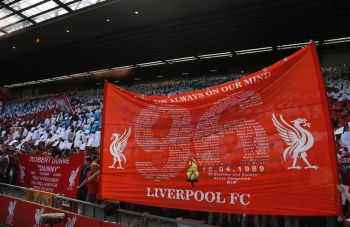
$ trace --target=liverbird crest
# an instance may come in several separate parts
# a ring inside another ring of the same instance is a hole
[[[71,218],[67,218],[67,222],[65,226],[66,227],[74,227],[76,220],[77,217],[75,216]]]
[[[39,227],[40,225],[40,219],[44,212],[44,208],[40,208],[42,209],[36,209],[36,212],[34,218],[35,218],[35,222],[34,227]]]
[[[8,209],[8,215],[5,222],[7,223],[5,224],[13,225],[14,211],[14,210],[16,206],[17,202],[16,200],[14,201],[9,202]]]
[[[309,162],[307,158],[307,153],[312,147],[314,143],[314,138],[310,131],[309,131],[304,127],[311,128],[311,124],[304,118],[298,118],[292,121],[290,121],[292,125],[285,121],[281,114],[278,119],[273,112],[272,117],[272,121],[276,128],[282,140],[286,143],[287,147],[283,150],[283,158],[285,162],[289,156],[293,159],[293,164],[287,169],[301,169],[302,167],[296,165],[298,158],[301,158],[307,165],[304,169],[318,169],[318,166],[312,166]]]
[[[110,166],[108,167],[114,169],[115,167],[116,162],[118,161],[119,165],[117,168],[118,169],[124,169],[122,166],[122,162],[126,163],[126,158],[123,152],[127,145],[128,139],[130,137],[131,133],[131,127],[130,129],[129,127],[128,132],[125,128],[123,134],[121,135],[118,133],[113,133],[111,138],[113,141],[110,146],[110,153],[113,157],[113,164]]]
[[[69,178],[69,185],[67,189],[68,190],[73,190],[74,184],[75,184],[75,180],[80,169],[80,167],[78,167],[74,170],[72,170]]]

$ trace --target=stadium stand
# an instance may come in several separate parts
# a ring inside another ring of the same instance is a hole
[[[9,150],[10,158],[9,169],[16,167],[16,156],[20,153],[28,153],[43,152],[50,156],[59,157],[85,152],[87,156],[99,155],[101,133],[102,89],[92,89],[80,91],[73,91],[60,94],[48,95],[40,97],[33,97],[29,99],[11,101],[6,104],[1,115],[0,129],[1,133],[0,146]],[[350,92],[349,67],[331,67],[323,69],[334,127],[336,131],[338,158],[340,160],[349,157],[349,142],[350,103]],[[123,88],[137,93],[149,95],[170,95],[205,88],[237,79],[243,75],[210,74],[200,76],[183,78],[179,80],[161,79],[157,81],[133,83],[132,85],[124,84],[118,84]],[[266,216],[250,218],[244,215],[229,215],[209,213],[209,217],[204,212],[186,212],[177,210],[156,208],[122,203],[122,208],[133,211],[145,211],[164,216],[175,218],[181,216],[201,220],[210,224],[237,223],[242,224],[252,222],[256,224],[267,221]],[[56,111],[52,98],[58,95],[67,95],[74,113]],[[343,183],[350,184],[350,168],[348,163],[343,163],[339,167]],[[16,184],[16,175],[10,176],[7,170],[6,183]],[[293,220],[299,227],[299,219],[284,218],[287,227]],[[278,219],[274,217],[270,220],[277,223]],[[307,227],[307,221],[302,221]],[[282,222],[281,218],[278,223]]]
[[[100,145],[100,139],[102,119],[102,89],[91,89],[83,91],[73,91],[62,94],[68,97],[74,113],[63,113],[55,110],[54,105],[51,99],[54,95],[49,95],[49,97],[38,97],[22,100],[16,100],[8,102],[4,107],[1,116],[1,146],[8,145],[10,151],[28,153],[45,150],[51,156],[58,156],[69,155],[80,151],[84,151],[88,150],[97,153]],[[243,75],[223,75],[211,74],[174,80],[164,79],[157,81],[135,83],[131,85],[125,84],[119,84],[123,88],[140,94],[151,95],[169,95],[206,88],[237,79]],[[350,69],[346,67],[330,67],[323,69],[327,92],[329,98],[333,123],[335,130],[344,126],[350,121]]]

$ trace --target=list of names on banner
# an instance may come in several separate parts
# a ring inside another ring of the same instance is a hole
[[[135,125],[135,136],[138,146],[143,149],[144,152],[148,153],[153,157],[148,161],[143,160],[134,162],[139,173],[148,179],[152,179],[156,181],[164,180],[168,180],[177,176],[186,167],[190,154],[190,144],[191,134],[190,115],[188,111],[184,108],[176,106],[165,106],[152,105],[142,111]],[[159,121],[160,115],[164,121],[168,121],[170,126],[170,130],[160,129],[162,134],[155,136],[152,129]],[[165,153],[169,154],[166,161],[160,158]]]
[[[267,135],[263,127],[257,121],[241,118],[233,120],[229,119],[222,123],[222,114],[224,111],[247,110],[263,104],[261,97],[253,91],[246,91],[227,96],[217,102],[203,114],[196,125],[191,125],[191,114],[189,110],[184,107],[173,105],[158,105],[154,104],[143,109],[137,119],[135,125],[135,137],[137,145],[148,155],[146,159],[135,161],[136,170],[147,179],[151,179],[155,181],[168,180],[177,176],[185,170],[191,164],[190,160],[194,157],[194,162],[199,163],[202,172],[206,172],[213,180],[224,181],[228,184],[235,184],[240,181],[249,181],[253,177],[263,173],[269,158],[269,144]],[[231,141],[241,143],[243,156],[241,162],[234,165],[231,163],[223,163],[222,158],[223,154],[220,150],[220,144],[225,136],[229,136]],[[168,122],[169,129],[156,127],[158,122]],[[154,134],[155,128],[162,133]],[[164,158],[164,153],[168,154],[165,161]],[[191,153],[191,142],[194,148]]]

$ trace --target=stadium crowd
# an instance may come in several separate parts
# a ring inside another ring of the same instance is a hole
[[[53,102],[49,99],[36,99],[11,102],[5,106],[0,122],[1,138],[1,146],[7,146],[10,152],[28,153],[32,153],[36,151],[45,151],[50,156],[56,157],[68,155],[80,151],[91,150],[96,153],[100,145],[102,98],[101,90],[90,90],[81,92],[72,92],[67,94],[73,110],[73,112],[62,112],[55,110]]]
[[[78,198],[82,200],[86,199],[87,188],[84,181],[88,177],[93,177],[89,173],[92,165],[95,173],[99,162],[102,116],[102,89],[76,91],[63,94],[67,96],[71,105],[73,112],[62,112],[57,110],[51,98],[39,98],[11,101],[5,105],[0,117],[0,149],[3,153],[0,157],[0,172],[1,182],[16,184],[16,175],[18,171],[18,154],[41,152],[53,157],[62,157],[82,152],[86,153],[84,169],[80,177]],[[350,117],[350,69],[345,67],[323,68],[331,110],[331,115],[335,132],[339,168],[343,184],[350,185],[350,131],[349,127]],[[141,82],[130,85],[124,84],[119,85],[127,90],[146,95],[169,95],[208,87],[236,79],[243,75],[213,75],[198,77],[189,77],[179,80],[160,79],[156,82]],[[245,215],[206,214],[202,212],[189,212],[188,217],[195,219],[205,219],[208,224],[239,223],[243,226],[250,222]],[[257,226],[265,226],[269,219],[273,226],[280,226],[280,222],[284,222],[284,226],[301,226],[298,218],[284,218],[261,216],[255,216],[250,220]],[[181,211],[169,209],[153,209],[154,213],[176,217],[186,211]],[[127,209],[147,209],[143,206],[137,206],[130,204],[123,204]],[[97,198],[89,196],[88,201],[95,202]],[[308,225],[304,218],[304,226],[314,226],[313,224]],[[348,212],[348,203],[344,207]],[[343,189],[339,189],[342,193],[346,193]],[[350,213],[346,213],[346,218]]]

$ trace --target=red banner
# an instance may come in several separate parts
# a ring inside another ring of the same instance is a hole
[[[66,95],[62,96],[52,98],[53,103],[55,104],[56,108],[62,112],[74,113],[73,112],[73,110],[68,99]]]
[[[66,216],[66,222],[53,225],[59,227],[77,227],[96,226],[96,227],[109,226],[107,225],[118,227],[121,225],[112,224],[99,220],[93,219],[68,212],[45,206],[29,202],[16,198],[8,196],[0,195],[0,223],[19,227],[26,226],[43,227],[48,225],[38,223],[42,214],[51,213],[64,213]]]
[[[215,212],[257,214],[296,215],[340,215],[339,194],[336,190],[337,178],[336,160],[333,135],[322,76],[315,46],[310,45],[269,67],[241,79],[206,89],[170,96],[145,96],[129,92],[108,83],[105,84],[103,119],[102,160],[102,171],[100,189],[100,196],[104,199],[117,200],[148,205]]]
[[[84,153],[80,153],[80,154],[67,157],[57,158],[53,158],[45,155],[37,154],[23,154],[19,156],[20,163],[19,166],[19,170],[17,179],[18,185],[44,191],[62,194],[68,197],[75,198],[79,181],[80,174],[82,170],[84,157]]]

